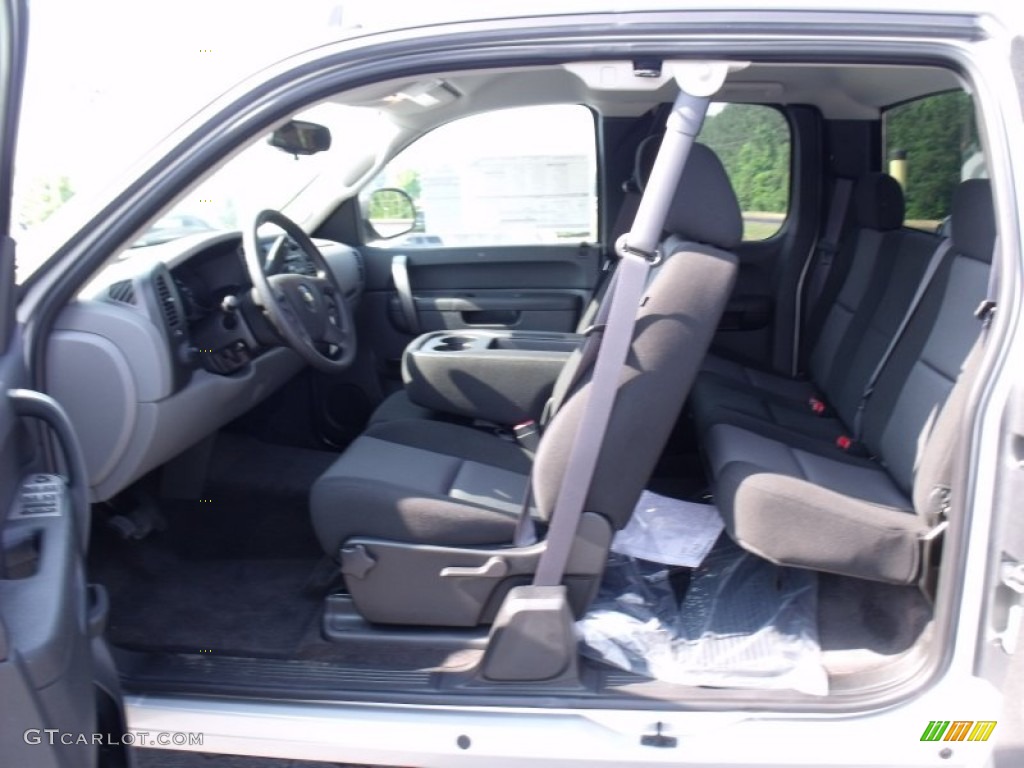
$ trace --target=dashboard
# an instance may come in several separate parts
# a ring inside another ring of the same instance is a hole
[[[81,438],[94,502],[108,499],[154,468],[162,465],[253,407],[299,372],[306,364],[279,337],[252,298],[252,284],[246,268],[241,233],[203,233],[129,252],[129,257],[108,265],[60,314],[49,342],[47,357],[47,389],[64,407]],[[314,240],[347,301],[355,309],[365,284],[362,257],[356,250],[340,243]],[[288,239],[276,249],[267,273],[316,274],[311,258]],[[259,241],[268,254],[277,239],[268,238]]]

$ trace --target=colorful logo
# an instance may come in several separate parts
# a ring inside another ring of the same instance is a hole
[[[921,737],[920,741],[988,741],[998,721],[930,721]]]

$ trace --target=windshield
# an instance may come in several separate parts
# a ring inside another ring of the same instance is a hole
[[[160,244],[200,232],[241,229],[260,210],[268,208],[287,212],[291,204],[322,179],[335,179],[335,191],[343,187],[346,173],[353,165],[378,149],[381,139],[389,133],[381,129],[383,123],[379,110],[326,103],[300,113],[296,118],[326,125],[331,131],[331,147],[326,151],[310,155],[293,155],[269,145],[265,136],[242,151],[191,191],[134,242],[132,249]]]

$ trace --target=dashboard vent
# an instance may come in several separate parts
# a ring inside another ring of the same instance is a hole
[[[179,302],[172,287],[169,275],[159,272],[155,277],[155,283],[159,305],[164,316],[168,330],[173,331],[183,327],[184,322]]]
[[[122,280],[111,285],[108,289],[108,297],[114,301],[126,304],[134,305],[137,303],[133,284],[133,280]]]

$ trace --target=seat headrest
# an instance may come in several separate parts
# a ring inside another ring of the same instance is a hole
[[[954,191],[950,223],[951,236],[955,250],[968,257],[989,264],[992,259],[996,233],[994,213],[990,182],[986,179],[972,179],[961,182]]]
[[[857,182],[854,194],[854,202],[858,227],[883,231],[896,230],[903,226],[905,214],[905,202],[901,185],[892,177],[882,172],[874,172],[863,175]]]
[[[690,152],[665,221],[665,228],[668,232],[681,238],[729,250],[738,245],[742,240],[743,224],[740,208],[730,180],[720,160],[714,152],[703,144],[694,143]]]

